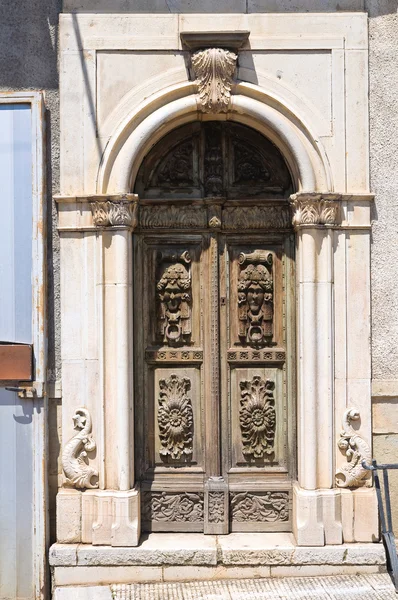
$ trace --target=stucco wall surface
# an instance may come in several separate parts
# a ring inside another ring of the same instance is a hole
[[[375,196],[372,238],[372,379],[389,380],[398,380],[398,287],[397,283],[398,261],[397,227],[398,219],[398,202],[397,198],[398,178],[397,162],[398,148],[398,105],[397,100],[398,78],[398,27],[397,2],[384,0],[380,2],[368,2],[369,18],[369,37],[370,53],[369,57],[370,77],[370,166],[371,188]],[[395,393],[398,395],[398,385]]]

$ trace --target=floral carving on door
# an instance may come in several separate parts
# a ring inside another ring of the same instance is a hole
[[[245,380],[240,382],[241,393],[240,408],[240,425],[242,437],[243,448],[242,452],[246,458],[264,458],[264,456],[271,456],[274,452],[274,446],[276,419],[275,404],[273,391],[275,387],[274,381],[267,379],[265,381],[258,376],[254,376],[251,381]]]
[[[191,383],[190,379],[185,377],[181,378],[173,373],[169,378],[160,380],[158,420],[160,441],[162,445],[159,453],[163,456],[168,456],[175,460],[180,460],[184,455],[190,457],[193,451],[192,443],[193,437],[193,413],[191,401],[187,394],[191,387]]]

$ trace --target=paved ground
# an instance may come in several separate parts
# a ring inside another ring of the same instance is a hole
[[[398,599],[388,574],[376,574],[374,575],[340,576],[327,577],[245,580],[181,583],[116,585],[112,586],[112,595],[115,600],[283,600],[305,600],[309,599],[326,600],[383,600]]]

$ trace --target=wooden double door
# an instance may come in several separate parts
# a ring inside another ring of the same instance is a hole
[[[141,207],[140,228],[135,235],[134,327],[135,371],[136,474],[141,486],[142,500],[142,527],[144,531],[201,531],[220,534],[232,531],[289,531],[291,527],[291,487],[295,466],[294,437],[294,236],[286,223],[274,218],[277,210],[286,211],[286,207],[213,207],[213,218],[209,213],[209,205],[195,206],[196,216],[204,212],[203,222],[182,217],[193,209],[185,206]],[[252,221],[243,220],[228,231],[228,219],[237,211],[250,211]],[[159,211],[178,225],[167,231],[159,220]],[[258,220],[255,213],[270,210],[273,219]]]

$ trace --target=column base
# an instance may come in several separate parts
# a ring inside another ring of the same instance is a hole
[[[297,483],[293,487],[293,530],[296,540],[298,546],[322,546],[326,544],[335,545],[343,543],[343,530],[341,520],[341,503],[340,490],[333,489],[321,490],[304,490]]]
[[[293,487],[293,531],[298,546],[313,546],[334,545],[357,542],[376,542],[379,538],[378,511],[375,488],[304,490],[297,483]]]
[[[139,488],[124,492],[112,490],[87,490],[82,496],[82,542],[94,545],[127,546],[138,546],[141,531],[140,506],[140,495]]]

